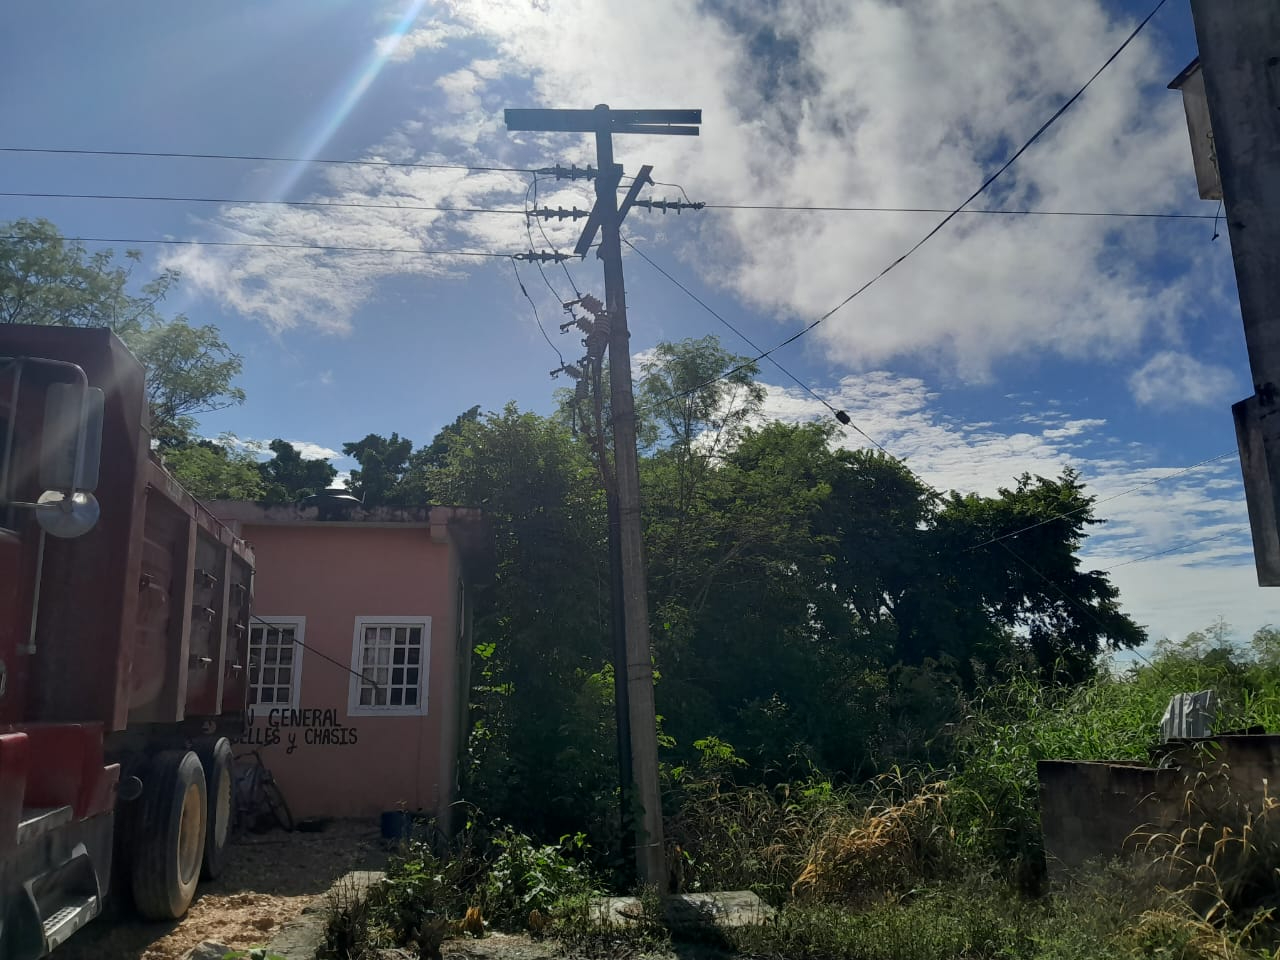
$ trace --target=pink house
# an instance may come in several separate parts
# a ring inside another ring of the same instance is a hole
[[[265,507],[249,502],[218,502],[210,510],[256,548],[257,561],[250,633],[250,726],[237,752],[258,748],[296,817],[331,816],[365,817],[396,809],[434,813],[446,824],[457,785],[459,753],[465,738],[471,644],[468,586],[489,564],[491,536],[480,511],[456,507],[370,508],[339,498],[312,498],[318,505]]]

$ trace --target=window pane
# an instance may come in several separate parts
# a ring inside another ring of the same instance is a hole
[[[409,632],[409,639],[411,644],[416,645],[421,645],[421,637],[422,631],[420,627],[412,627]]]
[[[381,627],[379,630],[379,639],[378,641],[380,645],[390,645],[392,637],[392,628],[388,627]]]
[[[273,664],[277,662],[278,656],[278,650],[272,646],[265,649],[263,658],[265,663]]]
[[[394,635],[394,641],[396,645],[403,646],[406,642],[407,631],[404,627],[395,628]]]
[[[388,648],[384,648],[380,647],[377,651],[377,663],[381,665],[390,663],[391,650]]]
[[[370,647],[364,648],[362,657],[364,665],[372,665],[375,661],[376,656],[374,648]]]
[[[419,672],[417,668],[409,668],[406,672],[406,682],[411,685],[416,687],[418,684],[418,680]]]
[[[372,689],[368,687],[362,686],[360,690],[360,694],[359,701],[361,706],[369,706],[372,702]]]
[[[364,636],[366,643],[376,643],[377,639],[378,631],[376,627],[366,627]]]
[[[387,691],[385,687],[375,690],[374,704],[378,706],[385,706],[387,703]]]
[[[405,690],[405,704],[412,706],[417,704],[418,690],[412,687]]]
[[[293,657],[293,650],[292,646],[282,647],[279,653],[279,662],[282,664],[288,665],[292,663]]]
[[[276,672],[278,671],[273,667],[264,667],[261,672],[262,682],[264,684],[273,684],[277,682]]]
[[[274,703],[273,694],[273,687],[265,687],[261,689],[261,702],[266,703]]]
[[[393,658],[392,660],[393,664],[401,665],[405,663],[405,658],[406,650],[402,648],[396,648],[393,652]]]
[[[390,704],[393,706],[399,706],[403,705],[403,691],[400,689],[392,689],[390,692]]]
[[[408,656],[408,664],[418,664],[420,660],[420,656],[421,652],[419,648],[412,647],[407,650]]]
[[[403,685],[405,681],[405,670],[402,668],[395,668],[392,670],[391,683],[394,685]]]
[[[292,673],[291,668],[282,667],[277,669],[277,683],[288,686],[292,681]]]

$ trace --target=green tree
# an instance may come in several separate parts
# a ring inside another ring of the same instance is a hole
[[[190,494],[202,500],[228,499],[237,500],[261,500],[265,493],[265,489],[257,460],[253,453],[240,447],[234,437],[224,436],[217,442],[201,439],[170,445],[163,450],[162,457],[165,466]]]
[[[609,656],[608,578],[604,503],[593,464],[567,427],[555,421],[510,406],[499,413],[463,417],[454,441],[446,444],[439,463],[423,476],[425,494],[431,502],[482,505],[495,530],[497,567],[493,581],[476,589],[474,635],[477,653],[472,703],[473,731],[468,767],[468,793],[485,810],[498,813],[521,827],[553,836],[573,832],[592,822],[595,840],[606,838],[614,805],[611,792],[616,779],[612,716],[612,684],[606,666]]]
[[[267,445],[273,456],[257,465],[264,489],[262,500],[269,505],[295,502],[325,490],[336,476],[338,472],[327,459],[307,459],[291,444],[281,439],[274,439]]]
[[[343,454],[353,458],[361,465],[351,473],[346,487],[368,507],[398,503],[399,486],[407,469],[413,446],[411,441],[393,432],[389,438],[371,433],[359,441],[343,443]]]
[[[951,493],[938,514],[931,545],[939,570],[928,586],[928,594],[918,591],[914,600],[912,635],[903,639],[905,660],[918,658],[939,645],[957,659],[983,657],[992,667],[997,663],[996,629],[1002,630],[1015,651],[1028,658],[1044,676],[1059,674],[1063,679],[1080,680],[1091,674],[1099,653],[1137,647],[1147,640],[1145,631],[1120,609],[1118,591],[1103,572],[1083,569],[1078,553],[1090,527],[1103,522],[1093,512],[1094,497],[1086,493],[1078,474],[1069,468],[1057,480],[1023,474],[1012,488],[1001,488],[995,497]],[[951,613],[943,620],[926,612],[940,601]],[[936,627],[950,623],[954,627],[939,638]]]
[[[178,271],[165,270],[150,280],[137,285],[132,274],[142,260],[139,251],[128,250],[120,263],[112,250],[88,251],[80,242],[66,240],[49,220],[23,220],[0,224],[0,323],[42,324],[84,327],[108,327],[121,338],[146,366],[153,435],[164,444],[181,443],[190,433],[197,415],[244,402],[244,392],[232,383],[242,370],[242,358],[231,350],[215,326],[191,326],[183,315],[166,318],[160,314],[161,305],[180,278]]]

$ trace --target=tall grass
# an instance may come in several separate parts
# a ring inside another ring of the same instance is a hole
[[[1257,726],[1280,732],[1280,655],[1249,660],[1221,647],[1200,649],[1185,645],[1164,647],[1154,663],[1100,676],[1080,687],[1045,685],[1030,677],[1015,677],[980,691],[967,702],[964,717],[940,739],[950,763],[942,769],[899,769],[859,787],[837,787],[817,775],[775,788],[733,785],[733,748],[717,741],[707,770],[686,775],[669,831],[692,886],[704,889],[753,888],[782,909],[775,924],[733,934],[737,948],[754,955],[803,958],[836,955],[904,959],[920,956],[1018,957],[1069,960],[1098,957],[1221,960],[1273,956],[1275,920],[1280,910],[1280,811],[1272,798],[1253,811],[1204,782],[1187,791],[1186,830],[1142,838],[1157,872],[1136,865],[1100,869],[1069,887],[1047,890],[1039,819],[1037,761],[1045,759],[1150,761],[1164,708],[1173,694],[1212,687],[1219,699],[1218,732]]]

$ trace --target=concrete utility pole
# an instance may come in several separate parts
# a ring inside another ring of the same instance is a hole
[[[612,137],[615,133],[675,135],[697,135],[701,110],[610,110],[606,104],[591,110],[505,110],[508,130],[586,132],[595,133],[597,152],[596,202],[575,251],[583,257],[599,231],[601,239],[598,255],[603,262],[606,297],[605,308],[610,324],[609,361],[618,521],[623,591],[622,602],[626,644],[625,670],[629,702],[632,772],[638,815],[636,842],[637,871],[640,882],[666,893],[668,877],[665,865],[646,578],[641,525],[635,414],[619,227],[649,175],[647,166],[638,173],[620,210],[616,198],[623,168],[614,163]]]
[[[1280,586],[1280,0],[1191,0],[1203,83],[1193,63],[1172,85],[1183,91],[1202,196],[1213,197],[1219,185],[1229,233],[1255,394],[1233,406],[1260,586]],[[1211,182],[1215,166],[1219,183]]]

